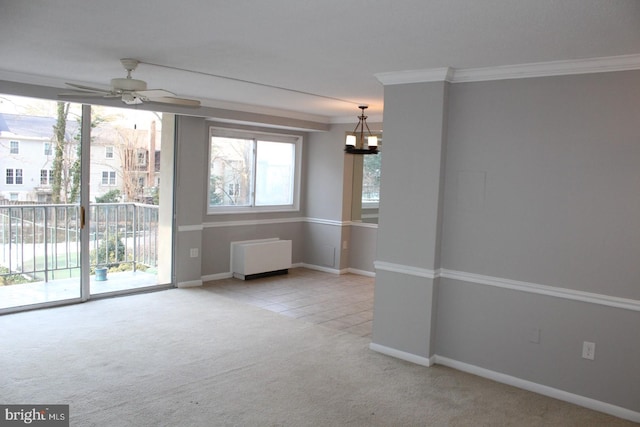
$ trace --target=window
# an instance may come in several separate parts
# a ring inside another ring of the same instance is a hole
[[[116,185],[116,172],[114,171],[103,171],[102,174],[102,185],[109,185],[111,186]]]
[[[44,145],[44,155],[46,156],[50,156],[53,154],[52,149],[52,144],[49,142],[45,142]]]
[[[112,146],[105,146],[105,158],[108,159],[113,159],[114,157],[114,147]]]
[[[23,178],[22,169],[6,169],[6,184],[23,184]]]
[[[137,157],[136,164],[139,166],[146,166],[147,162],[147,155],[146,151],[138,150],[137,153]]]
[[[18,201],[19,199],[19,194],[17,193],[12,193],[14,192],[10,193],[10,201]]]
[[[381,162],[381,153],[373,155],[367,155],[363,156],[362,204],[363,207],[377,207],[379,202]]]
[[[209,213],[247,212],[254,211],[285,211],[298,209],[298,179],[300,173],[301,137],[296,136],[244,131],[219,128],[211,128],[210,149],[210,164],[208,201]]]
[[[44,169],[40,171],[40,184],[43,185],[52,185],[53,183],[53,170],[48,170]]]
[[[19,141],[10,141],[10,154],[19,154]]]

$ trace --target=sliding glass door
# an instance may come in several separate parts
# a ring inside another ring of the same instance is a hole
[[[149,287],[158,284],[159,221],[160,207],[159,189],[161,174],[162,117],[159,113],[126,109],[92,106],[92,127],[90,173],[90,266],[92,274],[90,292],[95,295]]]
[[[94,296],[115,294],[171,284],[171,251],[165,248],[171,246],[171,221],[172,197],[159,198],[161,177],[166,178],[165,185],[172,185],[173,146],[171,138],[163,138],[167,149],[161,152],[163,115],[153,112],[81,105],[67,102],[49,101],[0,94],[0,164],[0,312],[86,300]]]
[[[0,155],[2,159],[0,189],[0,310],[37,304],[48,304],[61,301],[81,300],[81,230],[83,225],[80,192],[82,167],[81,160],[82,105],[76,104],[0,95]]]

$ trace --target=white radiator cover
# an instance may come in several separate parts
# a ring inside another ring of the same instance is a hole
[[[232,269],[233,277],[239,278],[244,280],[247,276],[285,270],[291,268],[292,258],[292,240],[287,240],[270,239],[263,241],[232,242],[231,246],[232,250]]]

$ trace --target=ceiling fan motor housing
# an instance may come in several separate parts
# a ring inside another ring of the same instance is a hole
[[[147,85],[145,81],[129,78],[115,78],[111,80],[111,85],[114,90],[119,91],[143,91],[147,89]]]

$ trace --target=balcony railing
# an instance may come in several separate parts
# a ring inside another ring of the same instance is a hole
[[[34,281],[44,281],[79,276],[81,263],[80,228],[80,209],[79,205],[59,204],[41,205],[20,205],[0,206],[0,284],[13,280]],[[104,267],[137,270],[157,267],[158,243],[158,206],[133,203],[103,203],[90,205],[89,219],[90,247],[89,253],[91,270],[97,267]]]

